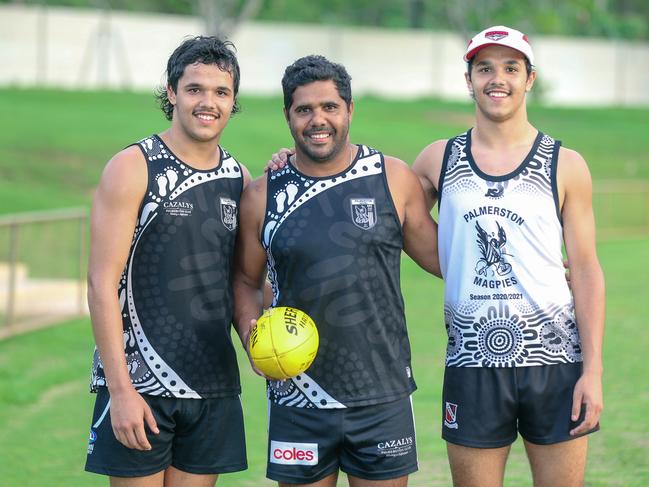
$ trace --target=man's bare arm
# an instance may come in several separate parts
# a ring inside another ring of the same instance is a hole
[[[265,175],[249,184],[242,196],[240,207],[240,226],[237,238],[233,287],[235,300],[234,323],[245,350],[248,352],[248,338],[252,327],[262,311],[263,299],[264,280],[266,265],[266,254],[259,238],[266,205]],[[253,365],[253,369],[261,375],[259,371]]]
[[[151,449],[144,430],[145,421],[154,433],[158,432],[156,423],[148,406],[142,397],[136,392],[131,383],[124,354],[124,340],[121,310],[117,293],[120,278],[126,264],[135,227],[139,208],[147,187],[147,174],[146,163],[138,147],[129,147],[118,154],[107,164],[95,196],[91,213],[91,238],[88,280],[88,299],[94,336],[104,369],[111,398],[110,414],[113,430],[118,441],[130,448],[145,450]]]
[[[605,315],[605,287],[603,273],[596,254],[595,225],[592,207],[592,182],[586,163],[577,152],[561,148],[558,169],[558,180],[561,199],[565,246],[570,266],[571,287],[574,298],[576,318],[581,340],[583,356],[583,373],[575,387],[573,397],[572,420],[577,420],[582,405],[586,406],[586,415],[584,421],[571,431],[574,436],[593,428],[597,423],[603,408],[602,383],[603,366],[602,361],[602,351]]]
[[[423,188],[426,200],[426,206],[429,211],[435,206],[438,196],[439,183],[444,154],[448,140],[439,140],[425,147],[415,160],[412,167],[414,172],[418,177]]]

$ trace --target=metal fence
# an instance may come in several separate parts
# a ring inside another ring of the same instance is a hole
[[[83,208],[0,216],[0,339],[5,337],[87,313],[85,276],[87,255],[88,211]]]

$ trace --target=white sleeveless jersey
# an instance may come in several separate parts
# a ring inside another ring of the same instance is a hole
[[[439,253],[445,284],[445,323],[448,334],[446,365],[450,367],[514,367],[581,362],[581,349],[571,294],[565,279],[562,255],[563,238],[556,179],[556,167],[560,143],[540,131],[529,154],[516,170],[504,176],[490,176],[480,171],[471,155],[471,130],[448,141],[444,157],[439,186]]]

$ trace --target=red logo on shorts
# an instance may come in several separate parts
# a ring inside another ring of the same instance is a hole
[[[458,405],[450,402],[445,402],[445,413],[444,424],[447,428],[458,429],[457,416],[457,411]]]
[[[290,443],[271,440],[270,457],[270,463],[290,465],[317,465],[318,461],[318,449],[316,443]]]

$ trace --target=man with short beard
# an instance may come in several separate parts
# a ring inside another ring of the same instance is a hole
[[[423,191],[415,174],[405,163],[365,145],[349,143],[349,131],[354,109],[349,76],[344,67],[319,56],[306,56],[287,68],[283,77],[284,113],[296,145],[295,154],[284,168],[253,181],[245,191],[241,203],[242,224],[237,247],[237,269],[235,275],[235,321],[243,343],[247,343],[251,325],[261,312],[263,282],[266,266],[273,291],[273,306],[289,306],[301,309],[313,318],[320,334],[320,348],[313,364],[306,372],[286,381],[269,381],[269,455],[267,476],[283,485],[335,486],[339,470],[346,471],[351,487],[406,486],[408,475],[418,469],[411,395],[416,387],[410,361],[411,356],[400,285],[400,263],[402,248],[423,268],[439,275],[436,227],[425,206]]]

